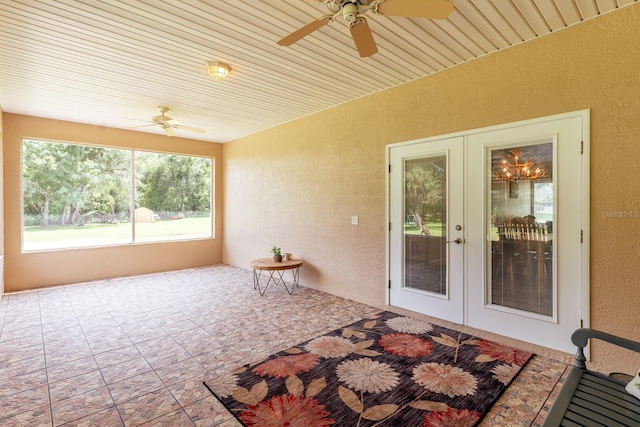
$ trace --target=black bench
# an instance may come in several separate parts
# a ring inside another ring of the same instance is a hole
[[[571,340],[578,348],[575,357],[575,362],[541,427],[574,426],[604,426],[608,427],[629,426],[640,426],[640,400],[629,394],[624,390],[627,383],[615,378],[587,370],[585,362],[584,349],[590,339],[598,339],[640,353],[640,343],[618,337],[606,333],[584,328],[575,331],[572,335]]]

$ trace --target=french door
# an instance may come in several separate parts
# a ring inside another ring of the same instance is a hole
[[[563,351],[574,352],[569,335],[588,320],[588,157],[588,111],[568,114],[472,131],[457,135],[388,146],[389,173],[389,304]]]
[[[390,304],[458,323],[463,323],[463,253],[464,237],[463,214],[463,137],[456,137],[423,144],[414,144],[396,147],[390,150],[390,188],[398,191],[390,191],[390,250],[395,259],[390,264]]]

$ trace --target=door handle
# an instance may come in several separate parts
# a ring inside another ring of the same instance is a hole
[[[460,244],[464,243],[464,239],[460,238],[456,238],[455,240],[450,241],[446,241],[446,243],[453,243]]]

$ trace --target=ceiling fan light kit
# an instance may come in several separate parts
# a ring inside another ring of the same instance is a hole
[[[450,0],[316,0],[326,6],[332,14],[324,15],[307,24],[278,41],[277,44],[283,46],[289,46],[315,31],[332,22],[340,15],[349,25],[349,29],[358,51],[361,57],[367,57],[375,54],[378,50],[371,31],[366,20],[362,15],[369,11],[375,14],[385,16],[397,16],[432,19],[446,19],[453,10],[455,4]]]
[[[211,61],[207,63],[207,72],[209,76],[217,80],[222,80],[227,78],[230,73],[231,69],[229,65],[218,61]]]

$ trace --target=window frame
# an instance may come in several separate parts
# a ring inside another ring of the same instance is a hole
[[[20,154],[20,245],[22,253],[30,253],[93,249],[109,247],[125,247],[135,245],[160,244],[178,242],[206,240],[215,240],[215,157],[205,155],[135,148],[122,146],[63,141],[45,138],[35,138],[21,137]],[[26,216],[25,209],[25,143],[29,141],[74,146],[86,147],[110,150],[118,150],[128,153],[130,164],[128,190],[128,227],[129,238],[127,242],[112,243],[95,241],[90,244],[79,245],[72,242],[65,246],[56,246],[31,248],[25,247],[25,220]],[[136,229],[135,212],[137,205],[138,183],[136,179],[136,157],[138,153],[149,153],[162,156],[171,156],[201,159],[207,160],[209,170],[207,183],[209,192],[208,208],[209,218],[207,229],[202,236],[190,237],[182,237],[181,235],[167,236],[142,241],[136,240]]]

